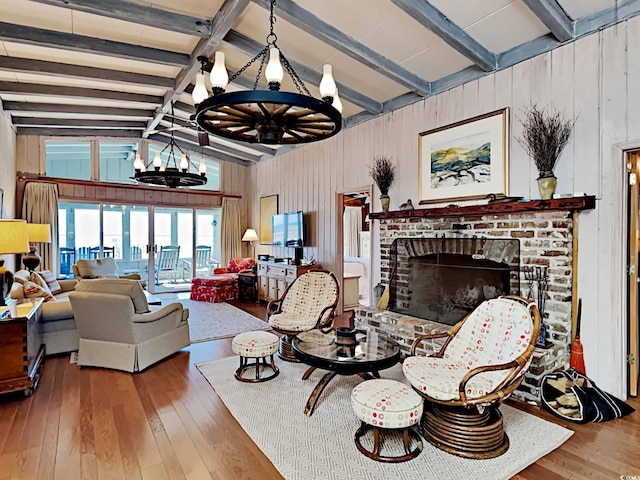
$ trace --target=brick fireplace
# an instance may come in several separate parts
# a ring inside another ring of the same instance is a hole
[[[408,354],[412,340],[418,335],[446,331],[451,326],[408,314],[398,306],[410,294],[407,282],[408,260],[401,260],[399,273],[396,258],[398,245],[411,248],[419,244],[423,250],[420,255],[407,255],[424,258],[436,252],[444,253],[441,246],[431,247],[427,245],[453,245],[460,253],[492,240],[503,240],[494,244],[503,246],[500,254],[488,260],[509,265],[511,293],[528,297],[530,287],[520,268],[514,268],[514,245],[519,244],[519,266],[544,266],[548,268],[549,285],[543,321],[547,329],[547,348],[537,348],[530,368],[517,394],[521,399],[538,402],[540,380],[544,374],[568,366],[571,337],[573,250],[573,224],[574,212],[595,207],[594,196],[544,201],[514,202],[498,202],[486,205],[401,211],[371,214],[371,218],[380,220],[380,255],[381,282],[384,286],[401,283],[402,288],[397,289],[392,302],[396,312],[361,306],[356,312],[356,327],[373,329],[387,333],[400,342],[404,354]]]

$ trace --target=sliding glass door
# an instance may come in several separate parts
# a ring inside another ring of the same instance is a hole
[[[59,234],[61,266],[60,273],[72,277],[71,266],[80,258],[94,259],[110,256],[116,260],[119,274],[138,273],[147,283],[149,291],[156,293],[165,292],[188,291],[192,277],[206,275],[219,265],[220,251],[220,209],[206,209],[152,207],[132,205],[75,203],[60,202],[59,213]]]

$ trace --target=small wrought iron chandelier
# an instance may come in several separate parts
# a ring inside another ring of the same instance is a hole
[[[168,129],[171,133],[170,137],[170,141],[160,152],[156,152],[153,160],[146,165],[142,161],[139,153],[135,156],[134,167],[135,173],[133,179],[139,182],[156,185],[165,186],[170,188],[199,186],[207,183],[206,172],[206,166],[202,157],[197,173],[190,172],[191,167],[196,168],[188,156],[177,144],[174,137],[173,118],[173,104],[172,106],[172,126]],[[168,155],[167,162],[163,164],[162,159],[162,154],[168,150]],[[179,164],[177,160],[177,151],[182,155]]]
[[[276,0],[270,0],[270,32],[266,39],[266,46],[244,66],[229,78],[224,62],[224,52],[216,52],[214,64],[211,71],[212,96],[208,93],[205,83],[204,72],[209,59],[205,57],[197,57],[203,63],[192,94],[196,107],[195,120],[200,127],[214,135],[249,143],[278,144],[290,144],[307,143],[325,139],[338,133],[342,126],[342,106],[332,74],[330,65],[324,65],[322,79],[319,86],[322,100],[314,98],[278,47],[274,26],[275,19],[274,12]],[[225,87],[259,59],[260,63],[252,90],[225,93]],[[292,80],[298,92],[280,92],[285,69]],[[263,68],[270,90],[257,89]]]

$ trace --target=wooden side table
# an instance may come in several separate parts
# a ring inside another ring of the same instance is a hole
[[[0,393],[5,393],[24,390],[25,396],[31,395],[37,386],[44,362],[45,346],[42,342],[40,318],[40,310],[43,299],[27,299],[12,302],[0,312]]]
[[[257,275],[251,272],[247,272],[243,273],[238,273],[238,299],[240,300],[257,302],[258,300]]]

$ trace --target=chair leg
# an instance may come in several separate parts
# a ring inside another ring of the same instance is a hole
[[[285,334],[280,339],[278,354],[281,359],[285,361],[300,363],[300,360],[295,357],[292,346],[291,342],[295,335]]]

